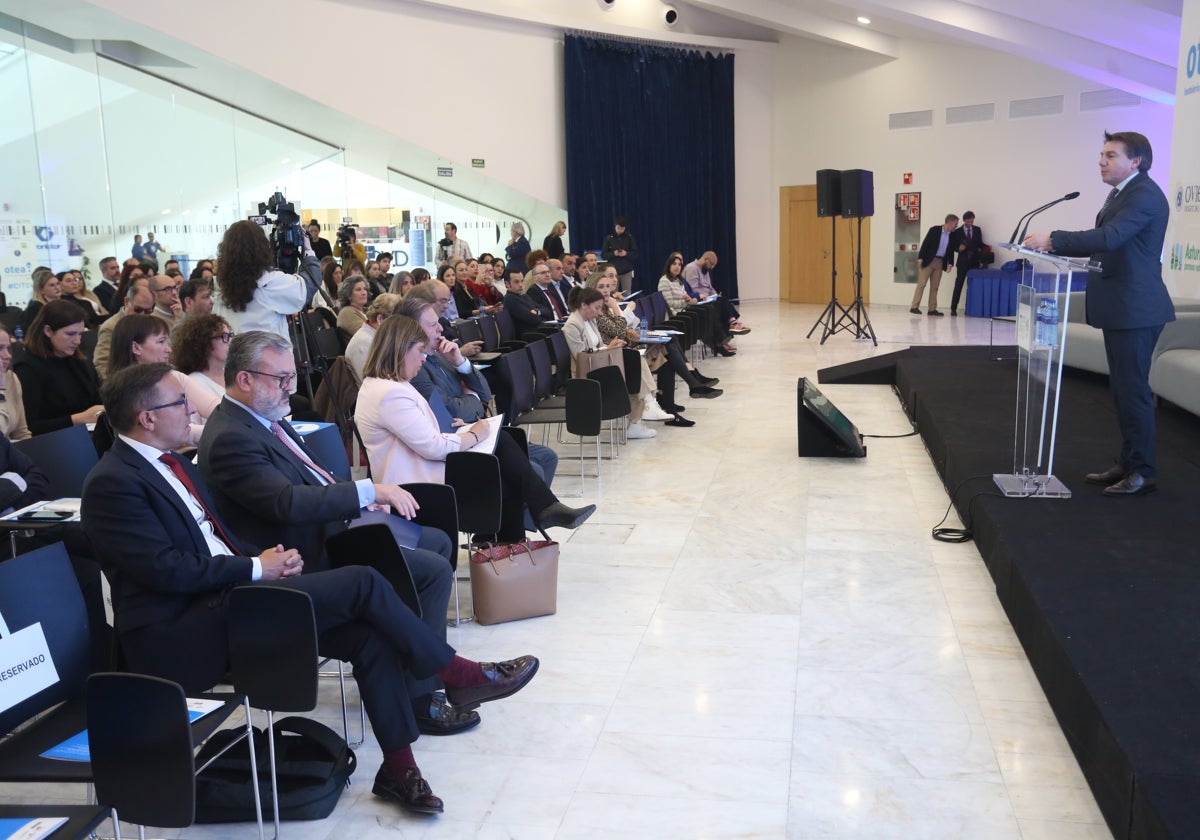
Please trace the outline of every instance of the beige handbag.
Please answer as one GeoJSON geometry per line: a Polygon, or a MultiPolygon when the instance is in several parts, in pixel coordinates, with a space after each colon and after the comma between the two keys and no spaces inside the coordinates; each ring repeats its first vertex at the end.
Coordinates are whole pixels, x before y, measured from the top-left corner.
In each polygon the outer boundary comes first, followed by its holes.
{"type": "Polygon", "coordinates": [[[574,377],[579,378],[586,378],[590,371],[614,364],[624,370],[623,348],[604,348],[588,353],[582,352],[575,355],[575,370],[574,377]]]}
{"type": "Polygon", "coordinates": [[[471,554],[470,574],[475,618],[480,625],[488,625],[556,613],[559,544],[554,541],[527,541],[520,543],[490,545],[471,554]]]}

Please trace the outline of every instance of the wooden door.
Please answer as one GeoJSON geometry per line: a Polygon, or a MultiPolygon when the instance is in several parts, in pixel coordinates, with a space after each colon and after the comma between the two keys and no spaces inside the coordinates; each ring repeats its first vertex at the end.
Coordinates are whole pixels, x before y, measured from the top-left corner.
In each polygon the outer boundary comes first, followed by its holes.
{"type": "MultiPolygon", "coordinates": [[[[829,303],[832,291],[832,270],[834,231],[836,225],[837,297],[842,306],[854,302],[854,267],[858,249],[859,223],[857,219],[817,217],[816,185],[781,187],[780,229],[781,233],[780,263],[780,299],[796,303],[829,303]]],[[[864,302],[869,300],[870,218],[862,219],[862,261],[864,302]]]]}

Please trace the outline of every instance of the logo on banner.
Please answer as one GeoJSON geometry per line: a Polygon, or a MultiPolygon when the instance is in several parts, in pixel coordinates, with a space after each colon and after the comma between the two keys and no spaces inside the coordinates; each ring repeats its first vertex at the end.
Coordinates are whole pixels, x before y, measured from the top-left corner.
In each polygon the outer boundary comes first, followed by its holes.
{"type": "Polygon", "coordinates": [[[1200,213],[1200,184],[1187,184],[1179,186],[1176,195],[1176,210],[1182,213],[1189,214],[1200,213]]]}
{"type": "Polygon", "coordinates": [[[1186,58],[1185,67],[1180,68],[1181,72],[1185,72],[1188,83],[1183,89],[1183,95],[1187,96],[1200,92],[1200,83],[1194,83],[1193,79],[1200,74],[1200,44],[1195,43],[1189,46],[1186,58]]]}
{"type": "Polygon", "coordinates": [[[54,234],[53,230],[47,226],[37,226],[35,229],[35,234],[38,239],[43,242],[48,242],[53,238],[54,234]]]}
{"type": "Polygon", "coordinates": [[[1190,272],[1200,272],[1200,247],[1190,243],[1177,243],[1171,248],[1170,268],[1175,271],[1190,272]]]}

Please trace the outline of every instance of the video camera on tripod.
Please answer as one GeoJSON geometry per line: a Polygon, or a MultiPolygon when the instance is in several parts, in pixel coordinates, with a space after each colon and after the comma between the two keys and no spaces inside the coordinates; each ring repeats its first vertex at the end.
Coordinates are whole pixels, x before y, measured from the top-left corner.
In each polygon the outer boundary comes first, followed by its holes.
{"type": "Polygon", "coordinates": [[[258,211],[263,220],[260,224],[271,225],[269,237],[275,255],[276,265],[281,271],[290,274],[297,274],[304,248],[305,231],[293,203],[287,201],[282,192],[276,191],[265,203],[258,203],[258,211]]]}

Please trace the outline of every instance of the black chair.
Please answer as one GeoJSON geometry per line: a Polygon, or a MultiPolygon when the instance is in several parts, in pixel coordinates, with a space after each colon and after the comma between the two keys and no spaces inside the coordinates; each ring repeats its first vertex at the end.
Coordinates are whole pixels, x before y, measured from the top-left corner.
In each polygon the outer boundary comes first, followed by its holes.
{"type": "Polygon", "coordinates": [[[566,383],[571,379],[571,358],[569,346],[564,334],[559,332],[549,336],[550,347],[554,364],[554,387],[555,393],[565,393],[566,383]]]}
{"type": "Polygon", "coordinates": [[[599,438],[602,428],[602,396],[600,384],[592,379],[573,378],[567,382],[566,427],[568,432],[578,437],[581,486],[580,491],[576,496],[582,496],[585,482],[584,459],[584,450],[585,438],[594,436],[596,451],[596,479],[600,481],[601,452],[599,438]]]}
{"type": "MultiPolygon", "coordinates": [[[[467,549],[469,555],[475,545],[475,537],[480,534],[494,534],[500,529],[502,512],[502,484],[498,458],[491,453],[469,452],[451,452],[446,457],[445,482],[454,490],[458,523],[458,529],[467,535],[467,549]]],[[[456,617],[451,626],[472,621],[474,617],[462,618],[459,605],[458,582],[470,578],[455,574],[455,601],[456,617]]]]}
{"type": "Polygon", "coordinates": [[[624,370],[614,365],[607,365],[588,372],[587,378],[599,383],[601,387],[602,405],[601,420],[609,423],[609,439],[611,458],[617,459],[616,429],[619,421],[631,413],[631,405],[624,370]]]}
{"type": "MultiPolygon", "coordinates": [[[[86,690],[90,652],[86,613],[79,587],[62,543],[56,543],[0,563],[0,615],[13,635],[39,624],[59,678],[51,685],[0,713],[0,745],[0,781],[89,783],[93,779],[91,763],[43,758],[42,754],[87,729],[86,690]]],[[[240,706],[242,697],[226,693],[200,696],[223,701],[222,707],[198,720],[192,727],[192,736],[197,742],[207,738],[240,706]]]]}
{"type": "Polygon", "coordinates": [[[526,346],[528,342],[517,338],[516,327],[511,315],[507,310],[499,309],[489,315],[496,325],[500,346],[515,349],[519,349],[526,346]]]}
{"type": "Polygon", "coordinates": [[[184,829],[195,822],[196,798],[194,747],[185,692],[178,683],[146,675],[122,673],[97,673],[88,678],[87,695],[88,740],[97,801],[111,808],[115,838],[121,840],[119,818],[139,825],[139,837],[144,838],[144,825],[184,829]]]}
{"type": "Polygon", "coordinates": [[[97,452],[86,426],[76,425],[13,443],[15,447],[32,460],[49,480],[48,496],[53,499],[81,497],[84,481],[88,473],[98,462],[97,452]]]}
{"type": "MultiPolygon", "coordinates": [[[[459,339],[462,344],[477,341],[484,344],[484,336],[478,319],[468,318],[455,322],[455,327],[459,334],[459,339]]],[[[491,352],[484,350],[472,358],[476,362],[493,362],[502,355],[498,352],[491,352]]]]}
{"type": "Polygon", "coordinates": [[[539,408],[548,408],[565,407],[565,394],[559,393],[556,389],[557,384],[553,374],[550,342],[545,339],[530,343],[526,348],[534,372],[534,397],[539,408]]]}
{"type": "Polygon", "coordinates": [[[528,353],[508,353],[496,362],[500,385],[496,393],[497,405],[505,414],[506,423],[519,426],[548,425],[565,423],[565,408],[535,408],[533,373],[528,353]]]}
{"type": "Polygon", "coordinates": [[[280,831],[276,758],[273,728],[275,712],[307,713],[317,706],[318,660],[316,623],[310,596],[303,591],[262,584],[236,587],[230,593],[228,623],[231,669],[235,691],[244,695],[248,722],[252,706],[266,711],[272,805],[276,838],[280,831]]]}
{"type": "Polygon", "coordinates": [[[494,315],[489,314],[480,316],[476,320],[482,333],[485,352],[492,353],[506,354],[524,348],[524,342],[516,341],[507,342],[502,339],[496,319],[494,315]]]}

